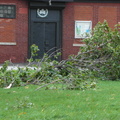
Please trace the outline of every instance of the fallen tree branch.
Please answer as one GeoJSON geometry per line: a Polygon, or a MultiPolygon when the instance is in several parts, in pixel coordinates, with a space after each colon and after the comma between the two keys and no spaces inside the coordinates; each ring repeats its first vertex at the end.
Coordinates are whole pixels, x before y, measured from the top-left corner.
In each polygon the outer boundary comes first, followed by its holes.
{"type": "Polygon", "coordinates": [[[61,79],[57,80],[56,80],[44,85],[37,88],[36,90],[38,90],[51,84],[53,84],[61,80],[61,79]]]}

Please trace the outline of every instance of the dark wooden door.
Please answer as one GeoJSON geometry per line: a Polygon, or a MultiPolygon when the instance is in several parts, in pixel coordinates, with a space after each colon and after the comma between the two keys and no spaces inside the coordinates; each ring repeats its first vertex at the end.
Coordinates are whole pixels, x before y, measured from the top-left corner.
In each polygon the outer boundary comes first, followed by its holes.
{"type": "Polygon", "coordinates": [[[61,42],[60,37],[61,39],[60,26],[60,12],[57,10],[49,10],[49,13],[47,17],[43,18],[41,18],[37,16],[35,10],[36,12],[36,9],[32,9],[31,12],[30,29],[30,47],[32,44],[36,44],[39,48],[41,50],[38,52],[38,56],[35,58],[42,58],[45,52],[46,53],[51,54],[53,52],[57,49],[59,49],[61,46],[61,42]]]}
{"type": "Polygon", "coordinates": [[[40,51],[38,53],[38,58],[39,58],[43,57],[44,53],[52,54],[50,53],[55,51],[52,50],[56,50],[57,45],[56,44],[56,31],[57,33],[56,27],[56,23],[54,22],[33,22],[33,28],[31,34],[32,32],[32,44],[35,44],[39,47],[40,51]]]}

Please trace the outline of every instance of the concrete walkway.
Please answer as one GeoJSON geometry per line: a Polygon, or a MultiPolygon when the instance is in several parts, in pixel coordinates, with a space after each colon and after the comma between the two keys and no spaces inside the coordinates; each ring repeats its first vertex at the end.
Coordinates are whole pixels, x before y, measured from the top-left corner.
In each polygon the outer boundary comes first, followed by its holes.
{"type": "MultiPolygon", "coordinates": [[[[28,63],[14,63],[16,64],[13,63],[9,65],[8,66],[7,70],[17,70],[19,66],[19,68],[26,68],[27,67],[31,69],[35,69],[35,67],[28,66],[28,63]]],[[[3,64],[0,64],[0,70],[2,68],[3,64]]]]}

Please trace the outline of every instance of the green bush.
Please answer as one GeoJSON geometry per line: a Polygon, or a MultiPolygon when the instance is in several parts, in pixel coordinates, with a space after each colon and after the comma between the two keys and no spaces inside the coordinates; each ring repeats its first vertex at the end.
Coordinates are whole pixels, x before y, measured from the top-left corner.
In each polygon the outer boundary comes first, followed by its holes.
{"type": "Polygon", "coordinates": [[[81,48],[81,53],[85,53],[86,51],[86,54],[84,54],[81,56],[80,56],[81,58],[86,57],[88,57],[89,60],[94,61],[101,61],[101,64],[97,64],[97,68],[99,68],[98,76],[103,77],[106,79],[116,80],[120,79],[120,30],[120,25],[115,25],[114,29],[111,29],[106,21],[105,21],[102,23],[99,22],[95,27],[92,32],[92,37],[83,40],[86,44],[86,46],[81,48]]]}

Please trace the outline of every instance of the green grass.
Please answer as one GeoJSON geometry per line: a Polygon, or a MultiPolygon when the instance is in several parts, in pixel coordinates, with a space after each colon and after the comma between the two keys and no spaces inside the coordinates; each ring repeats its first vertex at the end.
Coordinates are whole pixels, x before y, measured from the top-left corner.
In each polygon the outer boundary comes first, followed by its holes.
{"type": "Polygon", "coordinates": [[[98,85],[96,90],[88,90],[84,91],[74,90],[73,91],[67,90],[44,90],[44,89],[36,91],[34,90],[39,86],[32,86],[32,85],[24,87],[19,87],[8,89],[6,89],[0,88],[0,120],[120,120],[120,81],[99,81],[98,85]]]}

